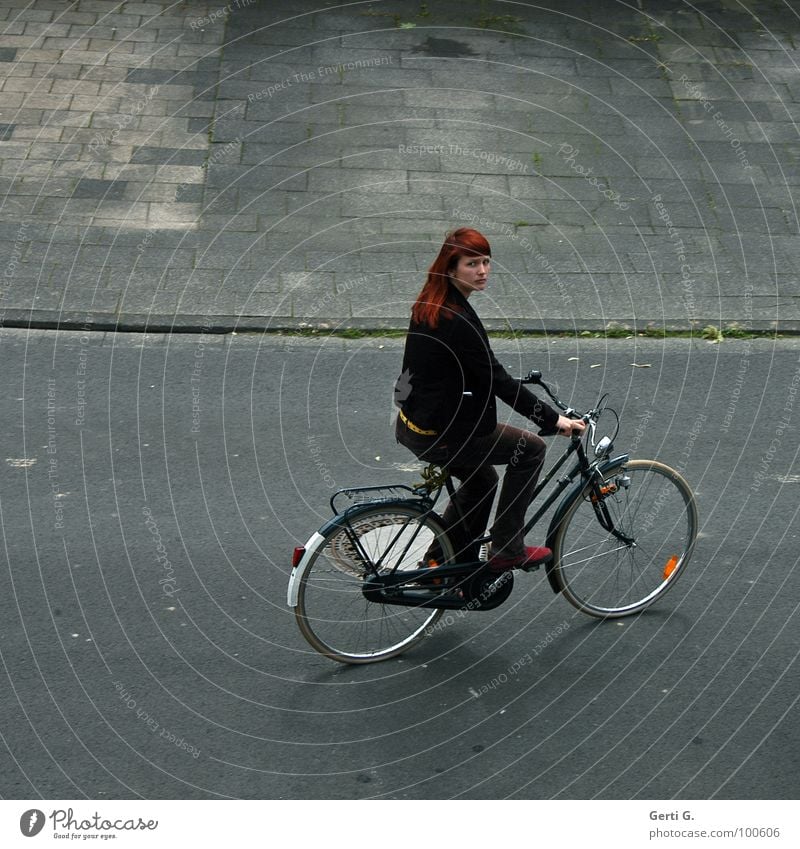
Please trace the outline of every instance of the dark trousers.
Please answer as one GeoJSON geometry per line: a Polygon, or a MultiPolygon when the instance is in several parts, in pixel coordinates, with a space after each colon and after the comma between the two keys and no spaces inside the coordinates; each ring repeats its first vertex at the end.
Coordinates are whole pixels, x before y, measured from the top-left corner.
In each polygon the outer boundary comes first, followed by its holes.
{"type": "Polygon", "coordinates": [[[494,465],[507,465],[492,529],[492,553],[513,556],[524,553],[523,526],[539,474],[543,466],[546,447],[543,440],[532,432],[506,425],[498,425],[491,434],[471,438],[464,444],[436,445],[436,438],[417,434],[397,418],[396,439],[421,460],[445,467],[460,483],[443,516],[448,534],[460,559],[477,559],[477,552],[471,542],[485,534],[498,482],[494,465]]]}

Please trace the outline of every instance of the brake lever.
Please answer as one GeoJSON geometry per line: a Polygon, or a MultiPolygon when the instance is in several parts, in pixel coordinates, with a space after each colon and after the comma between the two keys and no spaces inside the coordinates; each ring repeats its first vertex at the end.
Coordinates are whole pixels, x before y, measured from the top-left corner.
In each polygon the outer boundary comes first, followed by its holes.
{"type": "Polygon", "coordinates": [[[590,416],[587,423],[589,432],[589,442],[593,450],[596,446],[596,430],[597,422],[592,418],[590,416]]]}

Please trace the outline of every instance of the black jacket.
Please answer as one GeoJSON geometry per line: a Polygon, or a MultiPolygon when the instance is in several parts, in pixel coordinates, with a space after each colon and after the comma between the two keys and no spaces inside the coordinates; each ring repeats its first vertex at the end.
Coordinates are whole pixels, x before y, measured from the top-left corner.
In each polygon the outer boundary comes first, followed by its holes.
{"type": "Polygon", "coordinates": [[[462,443],[473,436],[482,436],[491,433],[497,425],[496,396],[547,432],[554,430],[559,414],[509,375],[493,354],[486,331],[476,313],[457,289],[450,283],[450,296],[440,315],[439,324],[436,329],[411,321],[405,347],[402,372],[395,386],[395,401],[412,423],[423,430],[435,430],[438,444],[462,443]]]}

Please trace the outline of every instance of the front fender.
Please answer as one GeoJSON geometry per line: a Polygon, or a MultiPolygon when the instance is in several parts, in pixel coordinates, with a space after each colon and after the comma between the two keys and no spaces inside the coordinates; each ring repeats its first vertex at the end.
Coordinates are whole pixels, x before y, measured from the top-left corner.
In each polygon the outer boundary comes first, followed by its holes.
{"type": "MultiPolygon", "coordinates": [[[[572,502],[584,488],[586,484],[582,477],[567,491],[557,507],[548,529],[546,546],[553,551],[556,534],[563,518],[572,502]]],[[[628,462],[629,454],[622,454],[608,460],[597,467],[602,474],[612,471],[628,462]]],[[[546,565],[546,574],[551,587],[556,594],[561,591],[555,578],[555,558],[546,565]]]]}

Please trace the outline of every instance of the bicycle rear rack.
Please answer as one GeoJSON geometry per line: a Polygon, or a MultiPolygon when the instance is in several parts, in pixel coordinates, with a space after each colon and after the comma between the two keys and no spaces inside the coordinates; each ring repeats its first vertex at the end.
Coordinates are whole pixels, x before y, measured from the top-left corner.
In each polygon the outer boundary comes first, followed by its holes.
{"type": "Polygon", "coordinates": [[[354,507],[373,503],[377,504],[402,500],[417,500],[425,497],[419,495],[413,487],[403,484],[357,487],[342,489],[333,494],[330,500],[330,506],[335,515],[354,507]]]}
{"type": "Polygon", "coordinates": [[[347,488],[339,490],[333,494],[330,500],[331,509],[335,515],[366,504],[376,504],[400,501],[421,501],[428,507],[432,506],[437,499],[431,495],[442,488],[449,477],[449,473],[440,467],[430,464],[421,470],[422,482],[412,487],[406,484],[397,484],[347,488]]]}

